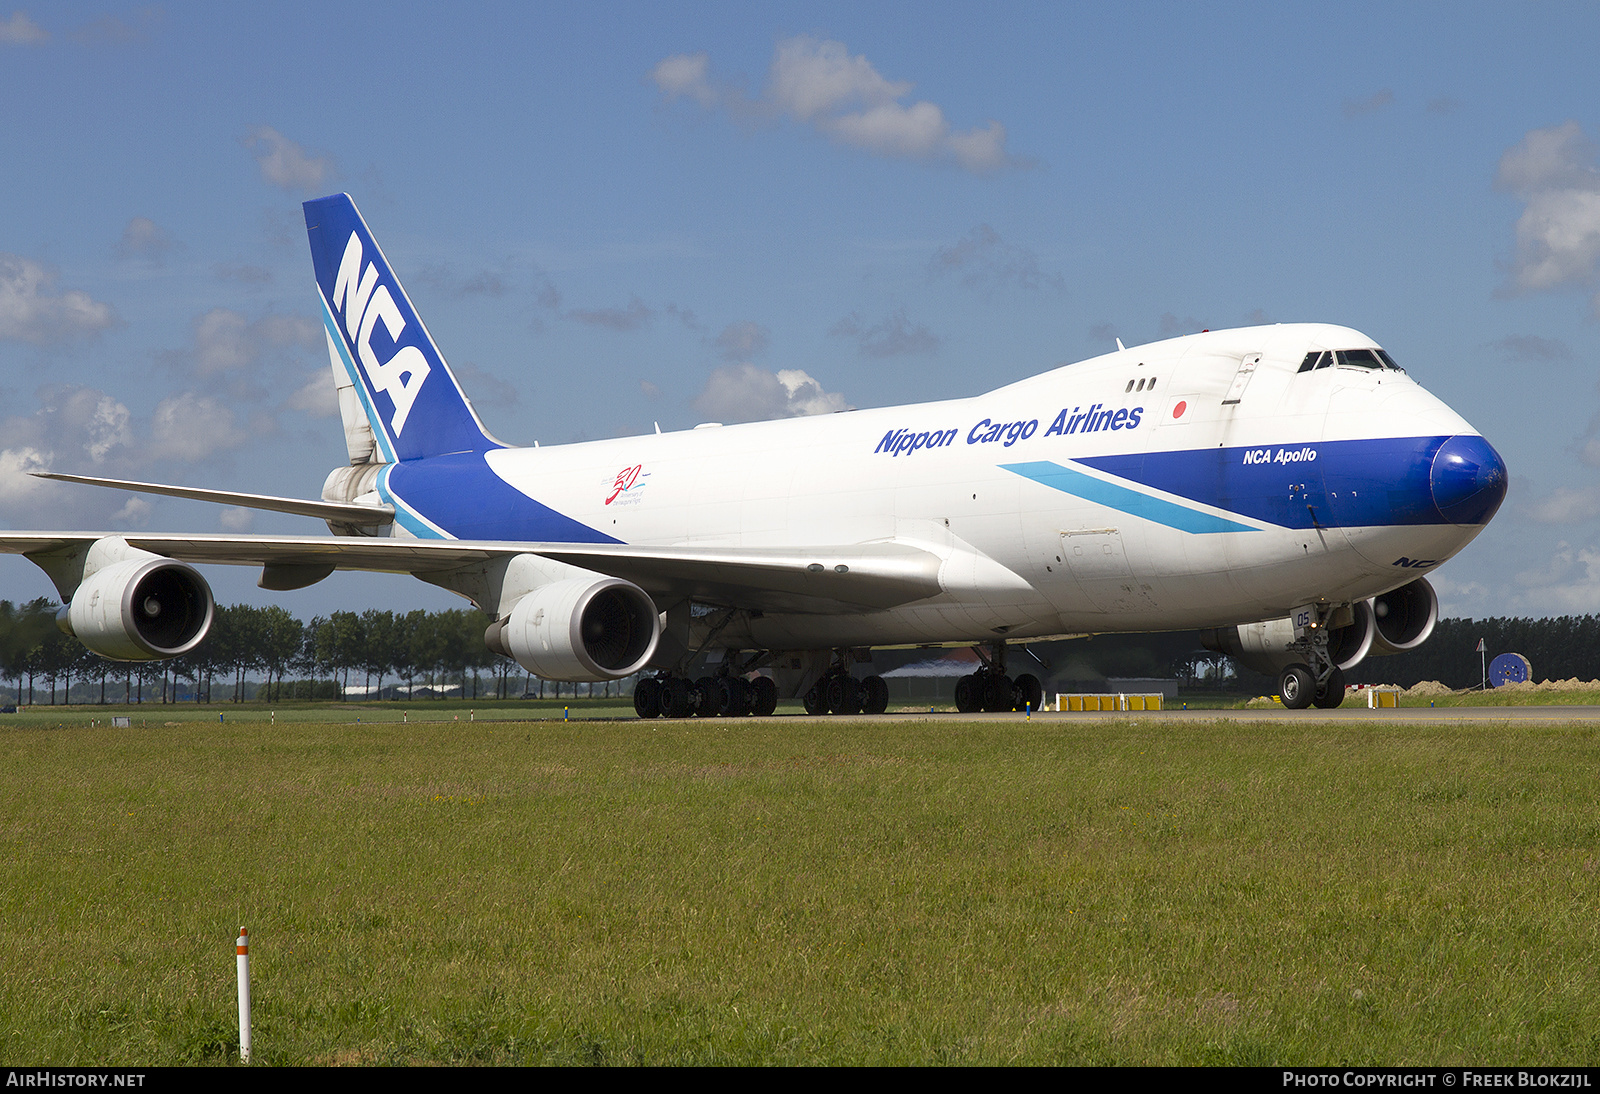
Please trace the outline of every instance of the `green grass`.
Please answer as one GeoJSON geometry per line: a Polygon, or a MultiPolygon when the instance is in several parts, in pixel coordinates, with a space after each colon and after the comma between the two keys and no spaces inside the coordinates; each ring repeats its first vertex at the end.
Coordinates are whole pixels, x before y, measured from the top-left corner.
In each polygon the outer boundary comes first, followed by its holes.
{"type": "Polygon", "coordinates": [[[1600,740],[1591,726],[1167,723],[1154,720],[858,723],[787,720],[358,724],[285,722],[227,719],[118,729],[0,723],[0,1058],[8,1063],[147,1066],[236,1060],[232,938],[243,923],[253,936],[256,1060],[269,1064],[493,1063],[717,1064],[721,1063],[1600,1064],[1596,915],[1600,886],[1600,812],[1593,792],[1600,740]]]}

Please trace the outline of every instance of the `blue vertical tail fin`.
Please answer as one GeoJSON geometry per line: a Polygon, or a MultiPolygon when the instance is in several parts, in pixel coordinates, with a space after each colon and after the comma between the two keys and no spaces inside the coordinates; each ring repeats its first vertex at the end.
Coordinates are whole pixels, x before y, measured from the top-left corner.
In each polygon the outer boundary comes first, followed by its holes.
{"type": "Polygon", "coordinates": [[[303,203],[305,217],[351,463],[394,463],[433,456],[506,447],[488,433],[439,352],[350,197],[342,193],[303,203]]]}

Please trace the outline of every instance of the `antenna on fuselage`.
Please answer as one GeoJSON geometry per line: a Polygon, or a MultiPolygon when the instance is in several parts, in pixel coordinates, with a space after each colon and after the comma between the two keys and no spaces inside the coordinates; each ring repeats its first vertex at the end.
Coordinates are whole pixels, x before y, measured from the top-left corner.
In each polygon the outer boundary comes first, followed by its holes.
{"type": "Polygon", "coordinates": [[[1120,337],[1114,338],[1114,340],[1118,350],[1121,351],[1125,351],[1125,347],[1121,341],[1120,337]]]}

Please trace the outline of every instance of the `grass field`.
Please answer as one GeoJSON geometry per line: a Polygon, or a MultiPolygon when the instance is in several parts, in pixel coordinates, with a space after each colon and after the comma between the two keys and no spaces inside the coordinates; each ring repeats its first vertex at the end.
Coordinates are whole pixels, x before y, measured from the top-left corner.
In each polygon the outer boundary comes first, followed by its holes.
{"type": "Polygon", "coordinates": [[[691,1064],[775,1063],[1600,1064],[1600,813],[1594,789],[1600,742],[1590,726],[1170,723],[1137,720],[849,723],[776,719],[703,722],[519,722],[419,721],[404,725],[341,708],[267,711],[165,708],[130,730],[87,726],[105,712],[29,712],[0,722],[0,1063],[146,1065],[236,1061],[233,940],[241,923],[252,932],[256,1060],[265,1064],[518,1063],[691,1064]]]}

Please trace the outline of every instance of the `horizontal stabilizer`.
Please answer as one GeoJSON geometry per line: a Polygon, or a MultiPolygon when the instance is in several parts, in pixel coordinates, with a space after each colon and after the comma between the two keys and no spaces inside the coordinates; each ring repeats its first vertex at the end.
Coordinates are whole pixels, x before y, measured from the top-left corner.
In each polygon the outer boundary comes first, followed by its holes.
{"type": "Polygon", "coordinates": [[[373,506],[305,499],[299,499],[115,479],[46,472],[30,472],[36,477],[243,507],[305,516],[334,522],[364,526],[390,524],[394,518],[394,508],[388,504],[373,506]]]}

